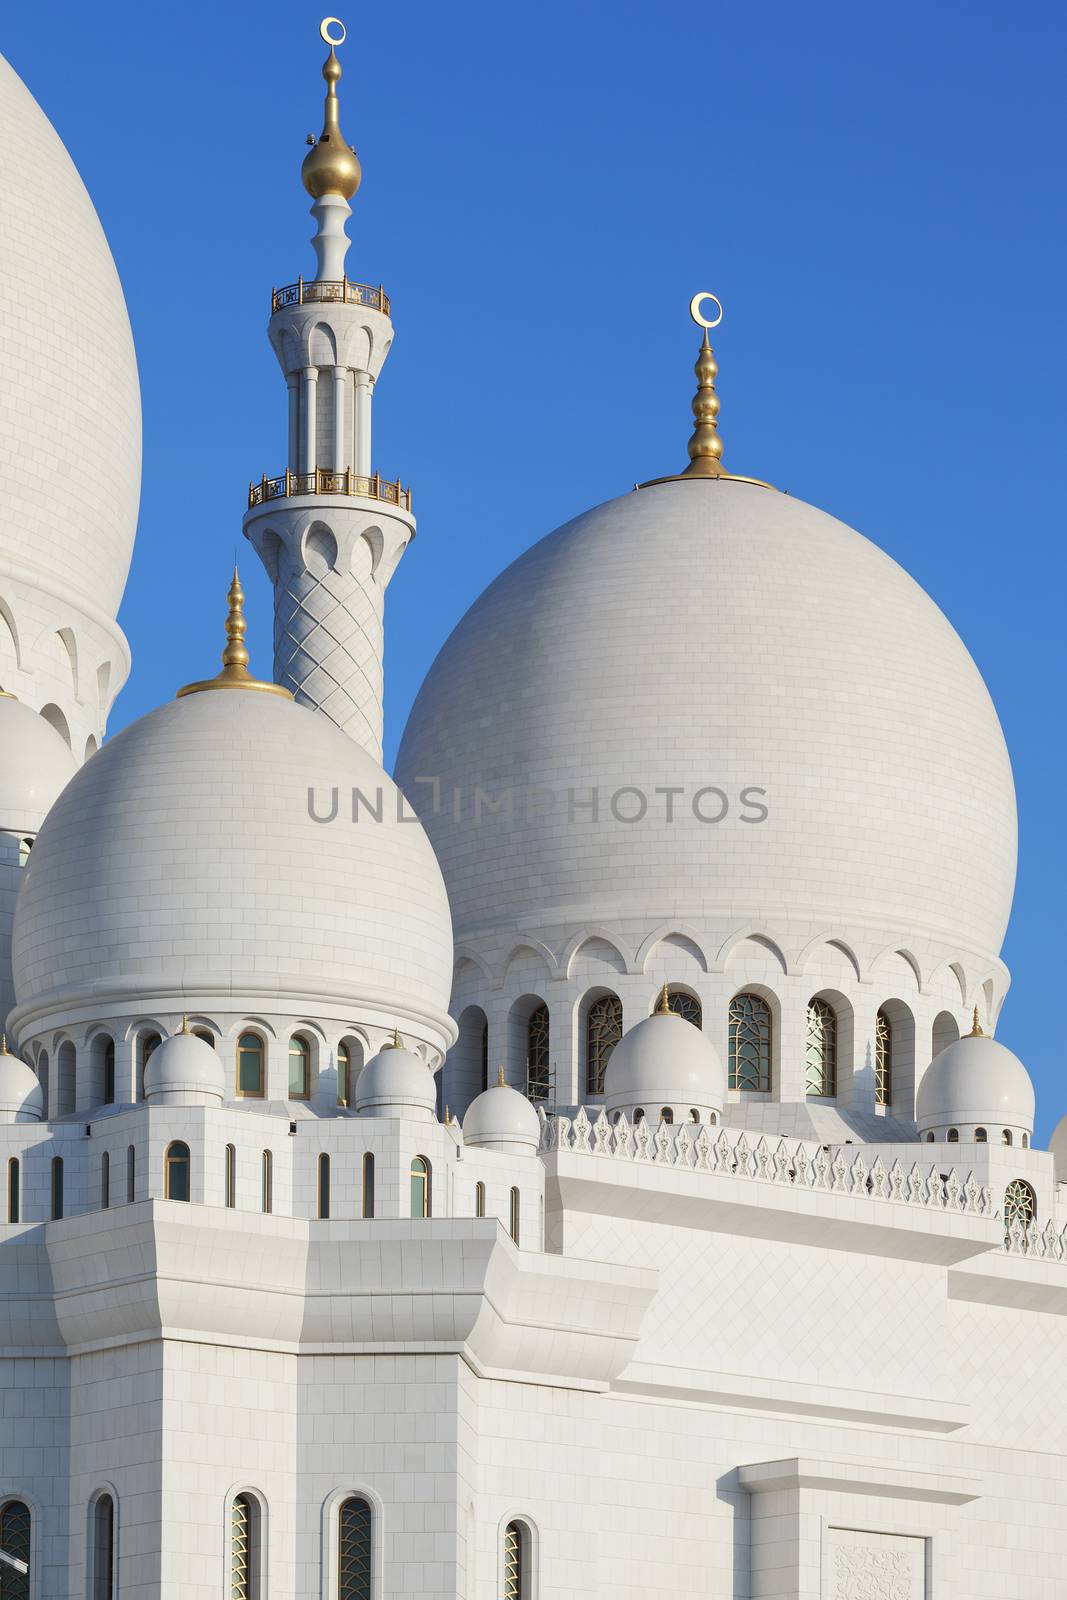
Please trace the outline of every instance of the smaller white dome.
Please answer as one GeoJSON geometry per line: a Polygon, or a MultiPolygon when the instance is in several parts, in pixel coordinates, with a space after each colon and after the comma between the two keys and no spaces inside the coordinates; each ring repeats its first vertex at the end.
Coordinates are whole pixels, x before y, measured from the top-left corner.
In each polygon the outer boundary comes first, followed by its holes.
{"type": "Polygon", "coordinates": [[[931,1062],[918,1088],[916,1118],[920,1133],[946,1131],[950,1126],[960,1130],[986,1127],[990,1141],[997,1142],[997,1129],[1020,1130],[1032,1135],[1035,1110],[1035,1092],[1026,1068],[1008,1048],[989,1036],[970,1034],[944,1048],[931,1062]]]}
{"type": "Polygon", "coordinates": [[[5,694],[0,697],[0,748],[4,752],[0,770],[0,829],[12,832],[36,833],[49,809],[78,769],[76,760],[63,738],[41,715],[5,694]]]}
{"type": "Polygon", "coordinates": [[[518,1152],[537,1149],[540,1141],[541,1124],[537,1112],[525,1096],[505,1082],[500,1082],[479,1093],[468,1107],[462,1125],[465,1144],[518,1152]]]}
{"type": "Polygon", "coordinates": [[[692,1109],[704,1115],[722,1110],[725,1099],[725,1074],[717,1052],[707,1036],[685,1018],[659,1010],[627,1031],[612,1052],[605,1073],[605,1103],[609,1112],[625,1110],[628,1115],[638,1108],[654,1119],[662,1109],[669,1108],[676,1119],[686,1119],[692,1109]]]}
{"type": "Polygon", "coordinates": [[[417,1054],[398,1043],[386,1045],[363,1066],[357,1081],[355,1095],[355,1109],[358,1114],[378,1117],[405,1116],[426,1120],[434,1118],[436,1105],[436,1081],[432,1072],[417,1054]]]}
{"type": "Polygon", "coordinates": [[[192,1033],[182,1031],[164,1040],[152,1054],[144,1072],[144,1097],[159,1104],[176,1105],[196,1105],[223,1101],[225,1094],[225,1078],[221,1062],[215,1050],[205,1041],[192,1033]]]}
{"type": "Polygon", "coordinates": [[[20,1059],[5,1050],[0,1055],[0,1123],[39,1121],[44,1117],[44,1099],[42,1087],[35,1073],[20,1059]]]}
{"type": "Polygon", "coordinates": [[[1054,1159],[1054,1165],[1056,1181],[1060,1183],[1067,1183],[1067,1115],[1061,1118],[1053,1132],[1048,1148],[1054,1159]]]}

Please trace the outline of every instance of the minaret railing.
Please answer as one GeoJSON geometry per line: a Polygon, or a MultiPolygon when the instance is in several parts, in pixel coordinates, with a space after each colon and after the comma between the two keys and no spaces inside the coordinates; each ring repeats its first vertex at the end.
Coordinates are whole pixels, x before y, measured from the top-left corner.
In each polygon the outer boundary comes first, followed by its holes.
{"type": "Polygon", "coordinates": [[[305,281],[301,277],[296,283],[272,290],[272,314],[282,309],[309,303],[334,303],[355,304],[379,311],[385,315],[390,315],[390,300],[383,287],[356,283],[346,278],[341,280],[315,279],[305,281]]]}
{"type": "Polygon", "coordinates": [[[397,481],[383,480],[378,473],[360,474],[348,469],[340,471],[319,469],[306,473],[287,472],[275,477],[265,477],[249,485],[248,502],[249,510],[274,500],[303,495],[344,495],[378,500],[395,505],[405,511],[411,511],[411,490],[397,481]]]}

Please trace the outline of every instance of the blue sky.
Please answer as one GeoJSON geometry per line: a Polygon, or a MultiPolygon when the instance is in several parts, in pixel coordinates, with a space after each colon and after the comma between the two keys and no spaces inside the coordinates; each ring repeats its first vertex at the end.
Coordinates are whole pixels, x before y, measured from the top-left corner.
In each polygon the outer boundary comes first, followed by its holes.
{"type": "MultiPolygon", "coordinates": [[[[1022,825],[1019,890],[1004,956],[1016,975],[999,1033],[1028,1062],[1039,1089],[1041,1134],[1067,1105],[1061,1066],[1064,877],[1063,610],[1064,139],[1067,14],[1060,5],[768,3],[714,8],[546,1],[533,11],[480,3],[363,8],[348,15],[343,126],[365,167],[350,230],[349,274],[390,290],[398,338],[376,395],[376,465],[413,483],[420,534],[388,592],[387,711],[390,756],[416,689],[444,636],[489,579],[543,533],[582,509],[680,464],[688,429],[694,335],[685,310],[695,288],[715,289],[728,309],[716,343],[728,461],[823,507],[881,543],[934,596],[966,640],[997,702],[1015,765],[1022,825]]],[[[213,667],[248,479],[284,465],[285,390],[264,335],[270,287],[311,271],[309,204],[298,180],[306,133],[321,126],[319,8],[297,3],[60,4],[6,9],[2,46],[66,140],[92,193],[123,276],[138,348],[146,423],[140,535],[122,615],[136,666],[111,723],[116,729],[213,667]]],[[[251,552],[242,551],[254,665],[270,669],[270,592],[251,552]]]]}

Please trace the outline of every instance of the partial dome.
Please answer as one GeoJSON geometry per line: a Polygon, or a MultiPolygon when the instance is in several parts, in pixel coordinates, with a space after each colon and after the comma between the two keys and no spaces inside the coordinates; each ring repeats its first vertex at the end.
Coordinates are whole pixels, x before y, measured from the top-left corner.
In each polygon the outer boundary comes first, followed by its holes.
{"type": "Polygon", "coordinates": [[[3,1048],[0,1052],[0,1123],[39,1121],[44,1117],[44,1097],[42,1087],[35,1073],[20,1059],[3,1048]]]}
{"type": "Polygon", "coordinates": [[[537,1149],[540,1142],[541,1123],[536,1111],[527,1098],[505,1082],[499,1082],[480,1093],[470,1104],[463,1119],[462,1128],[465,1144],[520,1153],[537,1149]]]}
{"type": "Polygon", "coordinates": [[[442,647],[413,708],[398,757],[397,779],[424,820],[445,874],[458,941],[524,928],[634,924],[637,937],[669,918],[680,925],[763,926],[794,917],[807,929],[861,925],[886,944],[898,932],[995,957],[1009,916],[1015,875],[1016,819],[1011,769],[994,706],[965,647],[937,606],[889,556],[832,516],[777,491],[742,482],[691,478],[648,487],[590,510],[542,540],[492,583],[442,647]],[[428,776],[441,796],[460,796],[434,808],[428,776]]]}
{"type": "Polygon", "coordinates": [[[225,1078],[221,1062],[216,1052],[208,1043],[191,1032],[181,1031],[163,1041],[153,1052],[144,1070],[144,1097],[159,1104],[184,1106],[219,1103],[225,1098],[225,1078]]]}
{"type": "Polygon", "coordinates": [[[658,1120],[664,1108],[670,1111],[672,1121],[688,1120],[694,1110],[699,1115],[691,1120],[702,1121],[723,1110],[726,1086],[724,1070],[715,1048],[705,1034],[686,1019],[669,1012],[658,1011],[629,1029],[613,1050],[606,1069],[604,1095],[607,1112],[625,1111],[630,1118],[638,1108],[649,1119],[658,1120]]]}
{"type": "Polygon", "coordinates": [[[137,522],[141,459],[141,422],[137,367],[126,306],[110,250],[85,187],[54,129],[12,68],[0,58],[0,196],[4,224],[0,240],[0,302],[4,307],[4,371],[18,374],[18,401],[0,411],[0,556],[29,587],[52,586],[76,609],[81,601],[114,621],[126,581],[137,522]]]}
{"type": "Polygon", "coordinates": [[[953,1128],[964,1138],[972,1138],[976,1127],[985,1129],[989,1141],[999,1142],[1005,1129],[1015,1134],[1032,1135],[1035,1110],[1035,1094],[1028,1072],[1020,1060],[1000,1042],[986,1035],[968,1035],[942,1049],[927,1069],[919,1085],[916,1104],[916,1120],[920,1134],[932,1133],[941,1139],[953,1128]]]}
{"type": "Polygon", "coordinates": [[[36,833],[49,809],[76,772],[78,765],[71,751],[59,733],[36,712],[7,696],[0,696],[0,820],[0,831],[36,833]]]}
{"type": "Polygon", "coordinates": [[[436,1082],[433,1074],[420,1057],[399,1043],[386,1045],[364,1065],[358,1077],[355,1095],[355,1109],[358,1114],[373,1116],[413,1116],[424,1120],[434,1115],[436,1104],[436,1082]]]}
{"type": "Polygon", "coordinates": [[[442,877],[424,831],[400,803],[395,787],[372,757],[325,719],[280,695],[228,689],[186,695],[145,716],[112,739],[83,767],[51,810],[30,857],[16,910],[12,956],[20,1026],[108,999],[118,1009],[186,1009],[186,996],[241,996],[241,1008],[329,1012],[330,1006],[408,1025],[439,1048],[456,1032],[447,1017],[453,943],[442,877]],[[380,820],[361,807],[353,822],[352,791],[358,789],[380,820]]]}
{"type": "Polygon", "coordinates": [[[1050,1139],[1048,1148],[1054,1159],[1055,1178],[1058,1183],[1067,1183],[1067,1114],[1057,1124],[1050,1139]]]}

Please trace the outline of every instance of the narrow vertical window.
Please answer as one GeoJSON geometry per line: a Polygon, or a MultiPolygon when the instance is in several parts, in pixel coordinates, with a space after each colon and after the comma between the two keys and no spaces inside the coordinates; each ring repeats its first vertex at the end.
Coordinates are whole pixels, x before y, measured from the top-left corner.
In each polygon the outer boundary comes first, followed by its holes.
{"type": "Polygon", "coordinates": [[[1006,1129],[1002,1133],[1002,1144],[1005,1146],[1011,1146],[1013,1142],[1012,1130],[1006,1129]]]}
{"type": "Polygon", "coordinates": [[[127,1150],[126,1172],[127,1204],[134,1203],[136,1196],[136,1155],[135,1148],[131,1143],[127,1150]]]}
{"type": "Polygon", "coordinates": [[[373,1219],[375,1212],[375,1159],[373,1153],[367,1152],[363,1155],[362,1168],[362,1215],[364,1219],[373,1219]]]}
{"type": "Polygon", "coordinates": [[[259,1504],[251,1494],[236,1495],[231,1507],[230,1524],[230,1600],[260,1600],[261,1550],[261,1516],[259,1504]]]}
{"type": "Polygon", "coordinates": [[[108,1152],[104,1151],[101,1158],[101,1209],[108,1209],[110,1205],[110,1157],[108,1152]]]}
{"type": "Polygon", "coordinates": [[[320,1153],[318,1160],[318,1215],[320,1219],[328,1219],[330,1215],[330,1156],[325,1153],[320,1153]]]}
{"type": "Polygon", "coordinates": [[[548,1100],[550,1088],[550,1027],[548,1006],[542,1003],[537,1006],[531,1014],[527,1026],[527,1096],[532,1101],[548,1100]]]}
{"type": "Polygon", "coordinates": [[[264,1044],[259,1035],[250,1032],[241,1035],[238,1041],[237,1060],[237,1083],[236,1088],[238,1097],[263,1098],[265,1093],[264,1062],[264,1044]]]}
{"type": "Polygon", "coordinates": [[[512,1187],[510,1191],[509,1224],[509,1231],[514,1243],[519,1245],[520,1223],[520,1191],[518,1187],[512,1187]]]}
{"type": "Polygon", "coordinates": [[[234,1144],[227,1144],[225,1151],[224,1195],[224,1203],[227,1208],[236,1208],[236,1150],[234,1144]]]}
{"type": "Polygon", "coordinates": [[[9,1500],[0,1507],[0,1548],[16,1562],[26,1566],[25,1572],[6,1565],[0,1566],[0,1597],[4,1600],[29,1600],[31,1574],[29,1570],[31,1551],[31,1514],[26,1504],[18,1500],[9,1500]]]}
{"type": "Polygon", "coordinates": [[[372,1589],[372,1511],[367,1501],[360,1497],[350,1497],[341,1504],[338,1517],[338,1569],[337,1600],[370,1600],[372,1589]]]}
{"type": "Polygon", "coordinates": [[[523,1524],[517,1521],[507,1523],[504,1533],[502,1557],[502,1600],[529,1600],[528,1568],[529,1560],[529,1534],[523,1524]]]}
{"type": "Polygon", "coordinates": [[[166,1199],[175,1201],[188,1202],[191,1196],[191,1160],[189,1146],[182,1141],[173,1141],[167,1148],[164,1159],[164,1194],[166,1199]]]}
{"type": "Polygon", "coordinates": [[[586,1093],[598,1096],[604,1092],[605,1071],[612,1052],[622,1036],[622,1003],[615,994],[607,994],[594,1001],[589,1007],[586,1020],[585,1041],[586,1093]]]}
{"type": "Polygon", "coordinates": [[[875,1085],[876,1105],[889,1108],[892,1098],[892,1055],[893,1039],[892,1024],[886,1012],[881,1008],[876,1014],[875,1035],[875,1085]]]}
{"type": "Polygon", "coordinates": [[[986,1129],[982,1127],[976,1127],[974,1134],[974,1141],[977,1143],[988,1143],[988,1133],[986,1129]]]}
{"type": "Polygon", "coordinates": [[[808,1003],[807,1013],[806,1050],[806,1092],[808,1096],[831,1097],[836,1094],[837,1060],[837,1037],[836,1016],[831,1006],[823,1000],[815,998],[808,1003]]]}
{"type": "Polygon", "coordinates": [[[351,1054],[349,1046],[343,1040],[337,1047],[337,1096],[338,1104],[348,1106],[351,1100],[351,1054]]]}
{"type": "Polygon", "coordinates": [[[115,1509],[112,1497],[105,1493],[98,1497],[93,1507],[91,1537],[91,1600],[113,1600],[115,1572],[115,1509]]]}
{"type": "Polygon", "coordinates": [[[960,1136],[957,1128],[949,1128],[947,1135],[947,1142],[954,1143],[959,1143],[960,1136]]]}
{"type": "Polygon", "coordinates": [[[64,1166],[62,1157],[53,1157],[51,1164],[51,1215],[52,1221],[62,1219],[64,1212],[64,1166]]]}
{"type": "Polygon", "coordinates": [[[115,1103],[115,1045],[114,1040],[108,1038],[104,1046],[103,1069],[102,1100],[105,1105],[111,1105],[115,1103]]]}
{"type": "Polygon", "coordinates": [[[20,1219],[20,1164],[18,1158],[10,1158],[8,1165],[8,1184],[7,1189],[8,1211],[8,1223],[18,1223],[20,1219]]]}
{"type": "Polygon", "coordinates": [[[484,1183],[480,1181],[476,1183],[475,1192],[475,1216],[479,1218],[484,1218],[485,1214],[485,1204],[486,1196],[484,1183]]]}
{"type": "Polygon", "coordinates": [[[269,1214],[273,1209],[273,1159],[271,1150],[263,1150],[262,1155],[261,1192],[261,1208],[263,1212],[269,1214]]]}
{"type": "Polygon", "coordinates": [[[289,1051],[289,1066],[288,1097],[292,1100],[307,1100],[310,1096],[310,1067],[311,1057],[310,1046],[307,1040],[299,1036],[295,1036],[290,1040],[289,1051]]]}
{"type": "Polygon", "coordinates": [[[756,993],[742,993],[734,996],[730,1004],[729,1017],[729,1088],[740,1091],[769,1093],[771,1087],[771,1061],[772,1039],[771,1014],[768,1004],[756,993]]]}
{"type": "Polygon", "coordinates": [[[421,1156],[417,1156],[412,1159],[410,1170],[410,1213],[412,1218],[428,1218],[431,1214],[431,1194],[430,1190],[431,1174],[430,1164],[427,1159],[421,1156]]]}

